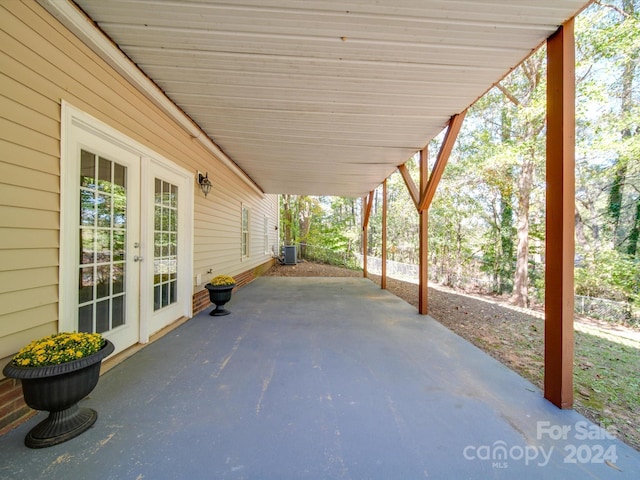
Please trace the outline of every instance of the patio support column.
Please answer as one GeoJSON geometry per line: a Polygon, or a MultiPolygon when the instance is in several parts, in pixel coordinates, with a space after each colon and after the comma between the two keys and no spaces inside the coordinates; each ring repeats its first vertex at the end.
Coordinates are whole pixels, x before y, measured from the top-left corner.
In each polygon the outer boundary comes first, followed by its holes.
{"type": "MultiPolygon", "coordinates": [[[[428,207],[418,211],[419,217],[419,288],[418,311],[420,315],[428,315],[428,207]]],[[[422,199],[424,197],[429,177],[428,166],[428,144],[420,152],[420,194],[422,199]]]]}
{"type": "Polygon", "coordinates": [[[368,229],[369,219],[373,202],[374,191],[371,191],[368,196],[363,197],[363,218],[362,231],[363,239],[362,237],[363,253],[363,277],[366,278],[368,277],[367,263],[368,241],[368,229]]]}
{"type": "Polygon", "coordinates": [[[382,238],[381,271],[381,288],[386,290],[387,286],[387,217],[387,179],[385,179],[382,185],[382,238]]]}
{"type": "Polygon", "coordinates": [[[547,40],[548,69],[547,89],[546,206],[545,315],[545,344],[544,397],[560,408],[573,408],[573,376],[574,342],[573,324],[574,310],[574,249],[575,195],[575,78],[574,23],[571,19],[547,40]]]}
{"type": "Polygon", "coordinates": [[[362,199],[362,209],[363,213],[362,226],[362,245],[363,253],[362,251],[363,257],[363,277],[367,278],[368,275],[367,270],[367,260],[368,238],[368,232],[364,217],[367,205],[367,198],[365,195],[362,199]]]}
{"type": "Polygon", "coordinates": [[[420,152],[420,188],[416,186],[409,173],[405,164],[401,164],[398,168],[404,180],[410,195],[416,207],[419,217],[419,302],[418,309],[420,314],[426,315],[428,311],[428,211],[449,158],[467,112],[466,110],[451,117],[445,137],[439,151],[436,162],[430,175],[428,169],[428,144],[420,152]]]}

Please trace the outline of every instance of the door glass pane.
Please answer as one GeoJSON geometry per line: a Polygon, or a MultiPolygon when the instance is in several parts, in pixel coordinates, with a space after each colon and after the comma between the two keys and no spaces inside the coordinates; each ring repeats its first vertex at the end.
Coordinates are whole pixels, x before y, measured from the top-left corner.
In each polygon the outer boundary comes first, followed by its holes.
{"type": "Polygon", "coordinates": [[[154,276],[153,280],[154,290],[154,310],[158,310],[177,302],[177,296],[174,285],[170,285],[170,281],[176,277],[178,257],[177,252],[177,220],[178,198],[178,187],[160,179],[155,179],[154,206],[154,276]]]}
{"type": "Polygon", "coordinates": [[[96,333],[104,333],[110,329],[110,300],[104,300],[96,303],[96,333]]]}
{"type": "Polygon", "coordinates": [[[124,293],[125,265],[123,261],[122,263],[114,263],[113,267],[112,278],[112,294],[114,295],[124,293]]]}
{"type": "Polygon", "coordinates": [[[97,227],[109,227],[112,225],[112,221],[111,214],[112,216],[111,201],[111,195],[99,193],[96,200],[97,214],[97,227]]]}
{"type": "Polygon", "coordinates": [[[162,193],[162,180],[156,178],[154,184],[155,182],[155,199],[154,204],[157,205],[161,205],[162,203],[162,197],[161,199],[162,193]]]}
{"type": "Polygon", "coordinates": [[[111,273],[109,265],[98,265],[97,268],[97,275],[96,282],[97,280],[96,291],[96,298],[103,298],[108,297],[110,293],[111,273]]]}
{"type": "Polygon", "coordinates": [[[177,235],[175,234],[169,234],[168,237],[168,254],[174,258],[177,254],[177,235]]]}
{"type": "Polygon", "coordinates": [[[125,231],[117,229],[113,231],[113,238],[112,257],[114,261],[125,261],[125,254],[126,238],[125,231]]]}
{"type": "Polygon", "coordinates": [[[161,307],[161,290],[160,285],[155,285],[154,288],[154,311],[160,309],[161,307]]]}
{"type": "Polygon", "coordinates": [[[171,189],[170,206],[174,208],[177,208],[177,186],[173,185],[171,185],[171,189]]]}
{"type": "Polygon", "coordinates": [[[113,182],[114,190],[118,192],[123,195],[126,187],[126,167],[123,166],[116,163],[114,166],[114,177],[113,182]]]}
{"type": "Polygon", "coordinates": [[[112,162],[103,158],[99,158],[99,164],[98,175],[99,173],[98,182],[99,190],[107,192],[111,192],[112,178],[112,162]]]}
{"type": "Polygon", "coordinates": [[[176,281],[172,281],[169,285],[170,285],[170,296],[169,303],[173,303],[177,302],[177,283],[176,281]]]}
{"type": "Polygon", "coordinates": [[[80,250],[78,258],[79,285],[78,292],[78,331],[104,333],[126,323],[124,296],[126,281],[125,269],[127,217],[126,194],[127,167],[84,150],[81,153],[80,194],[80,224],[78,232],[80,243],[80,250]]]}
{"type": "Polygon", "coordinates": [[[96,202],[95,193],[90,190],[82,190],[80,193],[80,224],[86,226],[94,226],[96,218],[96,202]]]}
{"type": "Polygon", "coordinates": [[[93,324],[93,304],[89,304],[79,308],[78,329],[79,332],[85,332],[94,333],[95,331],[93,324]]]}
{"type": "Polygon", "coordinates": [[[81,153],[80,186],[90,188],[94,186],[95,182],[95,164],[97,160],[96,156],[90,152],[82,150],[81,153]]]}
{"type": "Polygon", "coordinates": [[[95,239],[96,261],[99,263],[109,263],[111,259],[112,255],[112,246],[111,242],[112,230],[110,229],[100,228],[102,229],[96,229],[95,234],[95,239]]]}
{"type": "Polygon", "coordinates": [[[154,209],[154,228],[156,232],[161,231],[162,231],[162,221],[163,211],[162,207],[156,204],[155,208],[154,209]]]}
{"type": "Polygon", "coordinates": [[[169,301],[169,284],[165,282],[161,286],[162,303],[162,307],[164,307],[168,305],[169,301]]]}
{"type": "Polygon", "coordinates": [[[81,268],[79,273],[80,277],[79,298],[80,303],[85,303],[91,301],[94,297],[94,287],[95,283],[94,278],[94,267],[87,267],[85,268],[81,268]]]}
{"type": "Polygon", "coordinates": [[[91,228],[80,228],[79,236],[80,238],[80,259],[79,257],[80,264],[95,264],[95,229],[91,228]]]}
{"type": "Polygon", "coordinates": [[[112,328],[115,328],[119,326],[124,325],[125,313],[125,305],[124,301],[125,299],[125,295],[121,295],[113,298],[112,301],[112,328]]]}

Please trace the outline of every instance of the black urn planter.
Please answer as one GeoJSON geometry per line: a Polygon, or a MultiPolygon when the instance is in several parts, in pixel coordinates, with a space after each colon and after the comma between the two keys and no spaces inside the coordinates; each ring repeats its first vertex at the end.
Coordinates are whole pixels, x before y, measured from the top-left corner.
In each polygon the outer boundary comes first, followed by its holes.
{"type": "Polygon", "coordinates": [[[5,376],[21,380],[25,403],[31,408],[50,412],[48,417],[33,428],[25,438],[25,446],[32,448],[44,448],[64,442],[81,434],[93,425],[97,418],[97,412],[92,409],[78,406],[78,402],[88,395],[98,383],[101,361],[114,351],[114,344],[105,338],[105,344],[98,352],[86,357],[57,365],[38,367],[18,367],[8,363],[3,370],[5,376]]]}
{"type": "Polygon", "coordinates": [[[233,287],[234,289],[236,284],[220,286],[214,286],[209,283],[204,286],[208,290],[211,303],[215,304],[216,308],[210,312],[210,316],[221,316],[230,314],[231,312],[223,308],[224,306],[231,298],[233,287]]]}

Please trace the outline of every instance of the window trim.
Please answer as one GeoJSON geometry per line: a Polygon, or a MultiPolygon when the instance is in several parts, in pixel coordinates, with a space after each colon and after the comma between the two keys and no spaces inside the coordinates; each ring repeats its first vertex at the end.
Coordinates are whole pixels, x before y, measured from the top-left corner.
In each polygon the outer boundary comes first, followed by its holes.
{"type": "Polygon", "coordinates": [[[250,244],[251,240],[250,225],[251,216],[249,207],[243,203],[241,206],[241,229],[240,227],[241,235],[241,259],[249,258],[251,253],[250,244]],[[245,220],[245,211],[246,213],[246,223],[245,220]],[[246,231],[245,228],[245,222],[246,224],[246,231]]]}
{"type": "Polygon", "coordinates": [[[269,229],[270,223],[269,218],[265,213],[264,217],[263,232],[263,242],[264,254],[267,255],[271,254],[270,250],[269,249],[270,238],[269,233],[269,229]]]}

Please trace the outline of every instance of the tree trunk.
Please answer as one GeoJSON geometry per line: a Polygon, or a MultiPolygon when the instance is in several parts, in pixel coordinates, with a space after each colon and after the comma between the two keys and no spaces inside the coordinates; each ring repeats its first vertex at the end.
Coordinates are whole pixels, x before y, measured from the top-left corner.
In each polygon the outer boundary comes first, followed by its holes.
{"type": "MultiPolygon", "coordinates": [[[[629,159],[622,156],[619,157],[615,166],[614,179],[610,190],[608,208],[608,213],[611,219],[613,239],[613,247],[620,251],[623,251],[626,238],[623,225],[621,225],[621,213],[623,208],[624,194],[623,190],[627,179],[627,172],[629,159]]],[[[626,114],[632,110],[634,106],[633,91],[636,63],[635,56],[628,56],[625,60],[623,65],[620,118],[621,124],[626,126],[621,131],[621,142],[624,142],[633,137],[635,132],[628,126],[624,120],[626,114]]],[[[623,3],[623,9],[629,16],[633,16],[635,12],[635,8],[633,0],[625,0],[623,3]]]]}
{"type": "MultiPolygon", "coordinates": [[[[619,159],[615,168],[614,179],[610,190],[608,208],[608,213],[611,219],[612,226],[613,244],[614,248],[620,249],[624,240],[624,233],[621,228],[620,221],[623,198],[623,188],[626,180],[627,164],[623,160],[619,159]]],[[[623,139],[626,133],[623,132],[623,139]]]]}
{"type": "MultiPolygon", "coordinates": [[[[501,189],[501,196],[500,200],[501,204],[500,227],[501,247],[499,265],[499,293],[503,293],[511,291],[510,282],[513,278],[513,262],[514,244],[512,235],[513,223],[512,192],[509,184],[507,188],[501,189]]],[[[514,180],[509,173],[510,182],[514,180]]]]}
{"type": "Polygon", "coordinates": [[[287,194],[282,196],[283,214],[283,223],[282,227],[284,231],[284,241],[285,245],[291,245],[293,240],[293,234],[292,230],[293,220],[293,212],[291,206],[292,196],[287,194]]]}
{"type": "MultiPolygon", "coordinates": [[[[534,169],[536,157],[536,149],[535,142],[544,126],[543,118],[528,118],[521,141],[530,141],[532,144],[529,151],[523,154],[523,158],[518,185],[517,237],[516,262],[513,291],[510,302],[517,306],[525,307],[529,304],[528,292],[529,222],[530,198],[533,185],[534,169]]],[[[528,84],[524,96],[517,105],[518,107],[531,105],[537,88],[541,81],[543,69],[544,55],[535,53],[522,64],[522,70],[528,84]]]]}
{"type": "Polygon", "coordinates": [[[306,242],[311,227],[312,215],[312,210],[311,199],[307,196],[299,196],[298,201],[299,223],[300,241],[306,242]]]}
{"type": "Polygon", "coordinates": [[[530,194],[532,189],[534,168],[534,159],[535,153],[532,151],[530,157],[523,162],[521,174],[519,182],[517,222],[517,244],[516,267],[513,292],[510,302],[517,306],[524,307],[528,306],[528,267],[529,245],[528,239],[529,225],[530,194]]]}
{"type": "Polygon", "coordinates": [[[638,252],[638,245],[640,234],[640,196],[638,196],[636,200],[636,209],[634,218],[634,222],[631,229],[629,236],[629,241],[627,249],[627,252],[632,258],[636,256],[638,252]]]}
{"type": "MultiPolygon", "coordinates": [[[[514,245],[512,231],[513,233],[513,184],[514,180],[512,167],[509,167],[506,172],[506,180],[500,189],[500,226],[501,248],[499,259],[499,293],[511,292],[511,287],[510,283],[513,278],[513,263],[514,245]]],[[[512,130],[513,127],[508,104],[505,104],[501,113],[501,135],[502,143],[506,144],[511,142],[512,130]]]]}
{"type": "Polygon", "coordinates": [[[577,207],[576,206],[575,212],[575,216],[574,214],[576,244],[581,246],[583,249],[588,250],[588,245],[585,234],[584,222],[581,216],[577,207]]]}

